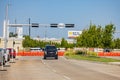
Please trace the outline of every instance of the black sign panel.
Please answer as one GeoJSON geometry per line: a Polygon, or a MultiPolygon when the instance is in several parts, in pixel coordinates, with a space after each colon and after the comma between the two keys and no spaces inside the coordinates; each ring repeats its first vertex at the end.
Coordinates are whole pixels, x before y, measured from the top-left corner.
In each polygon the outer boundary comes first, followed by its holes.
{"type": "Polygon", "coordinates": [[[37,23],[32,23],[32,27],[39,27],[39,24],[37,23]]]}
{"type": "Polygon", "coordinates": [[[65,24],[66,29],[67,28],[71,28],[74,27],[74,24],[65,24]]]}
{"type": "Polygon", "coordinates": [[[50,24],[50,28],[51,27],[55,28],[58,27],[58,24],[50,24]]]}

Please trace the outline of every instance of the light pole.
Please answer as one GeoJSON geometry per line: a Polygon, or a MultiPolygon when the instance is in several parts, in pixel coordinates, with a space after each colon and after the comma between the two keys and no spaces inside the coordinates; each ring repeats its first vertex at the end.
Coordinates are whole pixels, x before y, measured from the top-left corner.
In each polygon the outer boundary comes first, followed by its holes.
{"type": "Polygon", "coordinates": [[[31,35],[31,31],[30,26],[31,28],[30,23],[31,19],[29,17],[29,38],[31,35]]]}
{"type": "Polygon", "coordinates": [[[47,40],[47,26],[45,26],[45,43],[47,40]]]}
{"type": "MultiPolygon", "coordinates": [[[[9,4],[7,4],[6,7],[6,12],[4,24],[4,47],[5,51],[7,47],[7,43],[8,31],[7,33],[8,25],[8,10],[9,4]]],[[[2,59],[2,64],[0,72],[1,71],[7,71],[7,70],[3,68],[3,57],[2,59]]],[[[2,51],[2,58],[4,54],[4,51],[2,51]]]]}
{"type": "Polygon", "coordinates": [[[9,4],[7,4],[6,9],[5,21],[4,28],[5,26],[5,30],[4,35],[5,33],[4,40],[5,38],[4,45],[5,50],[7,47],[7,37],[10,36],[6,34],[8,34],[7,28],[8,30],[8,10],[9,4]]]}

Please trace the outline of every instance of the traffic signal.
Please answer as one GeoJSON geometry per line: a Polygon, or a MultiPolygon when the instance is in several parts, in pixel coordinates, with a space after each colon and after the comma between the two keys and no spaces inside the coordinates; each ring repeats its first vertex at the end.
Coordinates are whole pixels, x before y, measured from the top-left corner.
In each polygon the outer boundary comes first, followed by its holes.
{"type": "Polygon", "coordinates": [[[58,24],[50,24],[50,27],[57,28],[58,24]]]}
{"type": "Polygon", "coordinates": [[[32,27],[39,27],[39,24],[37,23],[32,23],[32,27]]]}
{"type": "Polygon", "coordinates": [[[50,24],[50,27],[57,28],[57,27],[60,28],[64,28],[64,27],[68,28],[72,28],[76,25],[72,24],[68,24],[60,23],[58,24],[50,24]]]}
{"type": "Polygon", "coordinates": [[[74,24],[65,24],[66,29],[67,28],[71,28],[74,27],[74,24]]]}

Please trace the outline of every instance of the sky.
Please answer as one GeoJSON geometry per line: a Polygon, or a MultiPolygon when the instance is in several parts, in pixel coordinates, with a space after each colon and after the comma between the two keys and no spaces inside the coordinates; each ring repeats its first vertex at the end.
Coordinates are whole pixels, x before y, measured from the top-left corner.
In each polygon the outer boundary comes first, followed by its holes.
{"type": "MultiPolygon", "coordinates": [[[[97,25],[101,25],[103,27],[108,24],[113,23],[115,26],[117,31],[120,31],[120,0],[0,0],[0,36],[4,35],[3,34],[3,22],[5,19],[5,12],[6,6],[9,2],[8,18],[10,22],[11,23],[15,23],[15,19],[16,21],[16,23],[27,24],[29,23],[29,18],[31,19],[31,23],[47,24],[56,23],[64,23],[75,24],[75,27],[73,28],[52,28],[48,26],[46,28],[45,26],[43,27],[40,26],[39,28],[31,28],[31,37],[35,37],[39,36],[40,38],[44,38],[46,33],[46,37],[51,38],[60,38],[65,37],[63,38],[68,38],[68,31],[72,30],[76,30],[80,31],[84,29],[89,27],[90,23],[97,25]]],[[[26,26],[24,26],[23,29],[24,35],[28,35],[29,33],[28,29],[30,29],[26,26]]],[[[15,32],[15,28],[11,27],[10,28],[10,32],[15,32]]],[[[114,37],[119,37],[120,35],[120,33],[115,33],[114,37]]]]}

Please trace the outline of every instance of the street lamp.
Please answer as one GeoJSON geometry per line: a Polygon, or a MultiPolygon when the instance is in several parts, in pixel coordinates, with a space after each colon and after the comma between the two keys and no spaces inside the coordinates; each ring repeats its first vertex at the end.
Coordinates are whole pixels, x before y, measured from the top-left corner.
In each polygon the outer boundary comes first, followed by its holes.
{"type": "Polygon", "coordinates": [[[31,36],[31,32],[30,25],[30,21],[31,19],[29,17],[29,38],[31,36]]]}

